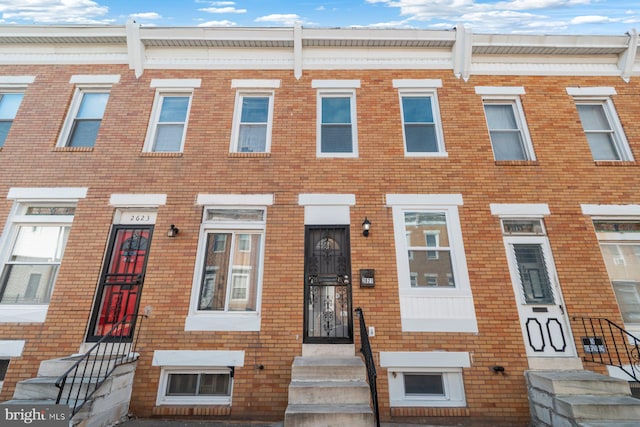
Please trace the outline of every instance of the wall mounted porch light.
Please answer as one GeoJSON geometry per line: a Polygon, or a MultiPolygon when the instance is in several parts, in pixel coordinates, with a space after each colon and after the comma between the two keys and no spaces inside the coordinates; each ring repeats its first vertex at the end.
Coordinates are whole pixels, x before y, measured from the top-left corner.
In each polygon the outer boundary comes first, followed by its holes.
{"type": "Polygon", "coordinates": [[[371,222],[365,216],[365,219],[363,223],[362,224],[363,236],[368,237],[371,226],[371,222]]]}
{"type": "Polygon", "coordinates": [[[169,229],[167,232],[167,237],[174,238],[179,233],[179,229],[173,224],[171,224],[169,229]]]}

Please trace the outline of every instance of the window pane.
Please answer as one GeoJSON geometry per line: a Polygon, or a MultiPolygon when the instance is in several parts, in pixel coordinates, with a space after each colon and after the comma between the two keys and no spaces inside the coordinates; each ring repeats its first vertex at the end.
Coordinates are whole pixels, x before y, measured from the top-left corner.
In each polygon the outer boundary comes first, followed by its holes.
{"type": "Polygon", "coordinates": [[[97,118],[101,119],[103,116],[109,96],[109,93],[85,93],[82,100],[77,116],[77,118],[97,118]]]}
{"type": "Polygon", "coordinates": [[[226,302],[227,280],[228,265],[230,253],[230,245],[222,243],[231,240],[231,233],[211,233],[207,235],[207,242],[198,310],[224,310],[226,302]]]}
{"type": "Polygon", "coordinates": [[[612,283],[618,305],[624,321],[626,323],[640,323],[640,282],[634,281],[613,281],[612,283]]]}
{"type": "Polygon", "coordinates": [[[588,141],[594,160],[620,160],[620,157],[617,152],[613,139],[612,140],[613,134],[609,133],[593,133],[591,132],[586,134],[588,141]]]}
{"type": "Polygon", "coordinates": [[[517,121],[516,121],[512,105],[510,104],[505,105],[489,104],[484,104],[488,125],[490,130],[501,129],[518,129],[517,121]]]}
{"type": "Polygon", "coordinates": [[[68,145],[70,147],[94,147],[100,125],[102,120],[75,120],[68,145]]]}
{"type": "Polygon", "coordinates": [[[321,139],[321,153],[349,153],[353,151],[352,146],[352,132],[351,125],[323,125],[321,131],[322,132],[321,139]]]}
{"type": "Polygon", "coordinates": [[[231,300],[229,304],[229,311],[256,311],[258,274],[258,261],[260,257],[261,234],[236,234],[235,243],[231,287],[231,300]],[[241,250],[249,245],[250,251],[241,250]]]}
{"type": "Polygon", "coordinates": [[[187,96],[164,96],[159,122],[186,122],[186,116],[190,98],[187,96]]]}
{"type": "Polygon", "coordinates": [[[260,209],[208,209],[206,220],[209,221],[264,221],[264,210],[260,209]]]}
{"type": "Polygon", "coordinates": [[[511,132],[507,132],[491,131],[490,134],[491,142],[493,147],[495,159],[498,160],[526,160],[527,158],[522,143],[521,136],[519,131],[511,132]]]}
{"type": "Polygon", "coordinates": [[[154,151],[159,152],[176,152],[180,151],[182,140],[184,125],[180,124],[163,125],[159,123],[156,133],[156,140],[154,148],[154,151]]]}
{"type": "Polygon", "coordinates": [[[553,304],[554,300],[547,268],[542,250],[541,244],[514,244],[513,246],[521,283],[525,298],[526,304],[553,304]]]}
{"type": "Polygon", "coordinates": [[[23,98],[23,93],[8,93],[6,94],[2,94],[0,100],[0,119],[11,120],[15,118],[18,109],[20,105],[23,98]]]}
{"type": "Polygon", "coordinates": [[[169,374],[168,379],[167,390],[166,395],[171,396],[191,396],[196,395],[196,391],[198,376],[198,374],[169,374]]]}
{"type": "Polygon", "coordinates": [[[350,101],[351,97],[322,97],[322,124],[337,123],[347,124],[351,122],[350,101]]]}
{"type": "Polygon", "coordinates": [[[241,123],[267,123],[268,117],[269,97],[243,97],[242,102],[242,106],[241,123]]]}
{"type": "Polygon", "coordinates": [[[239,129],[238,152],[266,152],[266,137],[267,125],[255,124],[249,125],[245,124],[241,124],[239,129]]]}
{"type": "Polygon", "coordinates": [[[405,230],[407,238],[407,243],[409,247],[426,247],[425,235],[429,234],[438,235],[440,247],[449,247],[448,233],[445,213],[433,212],[405,212],[405,230]]]}
{"type": "Polygon", "coordinates": [[[4,120],[6,121],[0,121],[0,147],[3,147],[9,131],[11,127],[12,123],[12,121],[8,121],[4,120]]]}
{"type": "Polygon", "coordinates": [[[402,97],[404,123],[434,123],[433,117],[431,101],[431,97],[402,97]]]}
{"type": "Polygon", "coordinates": [[[599,104],[590,105],[584,104],[578,104],[577,107],[580,118],[585,131],[594,130],[611,130],[611,128],[605,113],[603,105],[599,104]]]}
{"type": "Polygon", "coordinates": [[[230,391],[229,387],[230,381],[230,374],[200,374],[200,384],[198,392],[199,395],[230,395],[230,391]]]}
{"type": "Polygon", "coordinates": [[[417,287],[433,286],[444,287],[451,287],[455,286],[450,250],[412,250],[413,258],[409,258],[409,264],[410,274],[416,276],[415,282],[412,279],[411,287],[417,287]]]}
{"type": "Polygon", "coordinates": [[[3,275],[0,304],[46,304],[49,302],[58,269],[58,265],[28,264],[7,264],[3,275]]]}
{"type": "Polygon", "coordinates": [[[19,229],[17,238],[11,256],[10,261],[15,262],[28,262],[35,263],[60,262],[64,251],[69,230],[69,227],[51,226],[23,226],[19,229]]]}
{"type": "Polygon", "coordinates": [[[407,152],[438,152],[438,147],[434,125],[424,124],[416,125],[418,124],[405,124],[405,135],[407,148],[407,152]]]}
{"type": "Polygon", "coordinates": [[[412,374],[404,373],[404,383],[405,395],[435,395],[444,396],[444,387],[442,374],[412,374]]]}
{"type": "Polygon", "coordinates": [[[4,381],[9,364],[10,361],[7,359],[0,359],[0,381],[4,381]]]}

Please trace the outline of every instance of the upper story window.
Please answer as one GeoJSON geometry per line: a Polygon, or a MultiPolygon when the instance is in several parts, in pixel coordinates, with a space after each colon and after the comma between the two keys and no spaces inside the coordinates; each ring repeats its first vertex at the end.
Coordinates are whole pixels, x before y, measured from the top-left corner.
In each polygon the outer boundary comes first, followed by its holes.
{"type": "Polygon", "coordinates": [[[617,94],[614,88],[606,87],[593,87],[589,88],[567,88],[568,94],[574,97],[578,113],[594,160],[617,161],[632,161],[633,157],[613,103],[610,96],[617,94]]]}
{"type": "Polygon", "coordinates": [[[312,87],[318,89],[317,98],[317,157],[358,157],[357,125],[356,118],[356,89],[360,87],[360,80],[313,80],[312,87]]]}
{"type": "Polygon", "coordinates": [[[175,80],[153,79],[151,86],[157,89],[144,148],[145,152],[173,152],[178,153],[183,151],[193,90],[200,86],[200,79],[175,80]]]}
{"type": "Polygon", "coordinates": [[[231,152],[253,152],[264,153],[270,151],[274,101],[274,89],[280,86],[280,80],[232,80],[232,88],[237,88],[231,143],[231,152]]]}
{"type": "Polygon", "coordinates": [[[443,86],[440,80],[393,80],[393,86],[399,91],[405,153],[406,156],[429,156],[445,154],[436,88],[443,86]]]}
{"type": "Polygon", "coordinates": [[[25,88],[35,80],[35,76],[0,76],[0,149],[4,146],[7,137],[22,101],[25,88]]]}
{"type": "Polygon", "coordinates": [[[482,95],[484,110],[495,160],[517,161],[536,160],[519,95],[524,94],[524,87],[476,87],[476,93],[482,95]]]}
{"type": "Polygon", "coordinates": [[[76,90],[60,135],[57,146],[62,147],[94,147],[109,97],[109,92],[112,84],[119,82],[120,75],[74,75],[69,82],[76,84],[76,90]]]}

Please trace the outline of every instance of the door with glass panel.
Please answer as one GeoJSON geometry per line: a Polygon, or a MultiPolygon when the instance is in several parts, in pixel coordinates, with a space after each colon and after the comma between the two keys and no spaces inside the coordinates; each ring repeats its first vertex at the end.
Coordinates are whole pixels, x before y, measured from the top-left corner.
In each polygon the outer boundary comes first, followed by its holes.
{"type": "Polygon", "coordinates": [[[565,310],[553,260],[542,220],[538,219],[504,219],[502,222],[505,245],[507,253],[511,278],[517,302],[519,316],[526,350],[529,357],[576,357],[576,351],[565,310]]]}
{"type": "Polygon", "coordinates": [[[105,335],[120,321],[124,320],[120,328],[111,333],[119,337],[131,338],[134,331],[145,273],[153,226],[114,225],[100,279],[88,334],[87,341],[96,341],[105,335]]]}
{"type": "Polygon", "coordinates": [[[353,321],[351,301],[351,275],[349,229],[348,225],[326,226],[311,226],[306,226],[305,235],[305,251],[304,332],[303,343],[353,344],[353,321]]]}

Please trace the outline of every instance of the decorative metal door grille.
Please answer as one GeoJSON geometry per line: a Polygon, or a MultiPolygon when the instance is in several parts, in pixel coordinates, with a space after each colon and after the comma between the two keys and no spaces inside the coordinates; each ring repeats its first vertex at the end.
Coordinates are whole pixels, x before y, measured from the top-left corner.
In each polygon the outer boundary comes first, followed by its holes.
{"type": "Polygon", "coordinates": [[[87,339],[89,341],[96,341],[106,334],[115,324],[127,317],[133,321],[123,323],[121,330],[115,332],[117,336],[131,337],[134,329],[145,272],[148,252],[153,226],[114,226],[101,276],[87,339]]]}
{"type": "Polygon", "coordinates": [[[305,236],[305,300],[304,323],[304,343],[353,343],[353,319],[351,305],[351,279],[349,226],[307,226],[305,236]]]}

